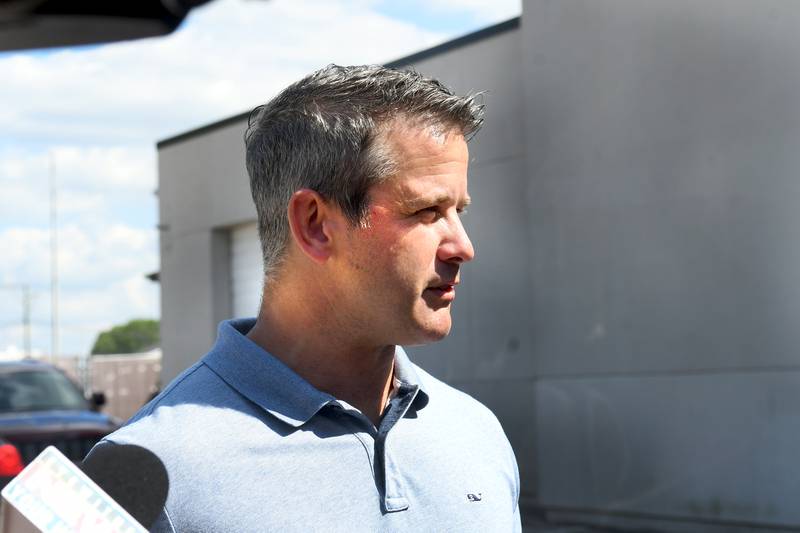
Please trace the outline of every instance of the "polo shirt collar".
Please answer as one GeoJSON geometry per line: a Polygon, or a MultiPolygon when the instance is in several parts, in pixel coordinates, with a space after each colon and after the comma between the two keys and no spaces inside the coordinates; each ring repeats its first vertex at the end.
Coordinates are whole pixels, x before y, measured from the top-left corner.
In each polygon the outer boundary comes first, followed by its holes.
{"type": "Polygon", "coordinates": [[[416,409],[420,409],[426,406],[429,400],[428,392],[410,360],[402,347],[397,346],[395,352],[395,360],[394,365],[395,375],[395,379],[399,381],[401,385],[409,388],[414,391],[415,397],[412,404],[416,409]]]}
{"type": "MultiPolygon", "coordinates": [[[[298,427],[307,422],[327,405],[338,403],[335,397],[317,389],[275,357],[246,337],[246,333],[255,325],[255,318],[225,321],[219,324],[216,343],[210,352],[203,358],[203,362],[230,386],[277,418],[294,427],[298,427]]],[[[395,377],[404,385],[411,387],[417,391],[414,402],[419,410],[428,403],[428,396],[418,375],[403,349],[398,346],[395,352],[395,377]]]]}

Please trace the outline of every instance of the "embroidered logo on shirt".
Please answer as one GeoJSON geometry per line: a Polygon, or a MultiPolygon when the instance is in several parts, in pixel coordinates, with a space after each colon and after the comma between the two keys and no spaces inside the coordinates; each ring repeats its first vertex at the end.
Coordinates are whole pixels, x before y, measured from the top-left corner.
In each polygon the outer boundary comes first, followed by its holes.
{"type": "Polygon", "coordinates": [[[482,500],[482,493],[468,493],[467,495],[467,499],[471,502],[477,502],[482,500]]]}

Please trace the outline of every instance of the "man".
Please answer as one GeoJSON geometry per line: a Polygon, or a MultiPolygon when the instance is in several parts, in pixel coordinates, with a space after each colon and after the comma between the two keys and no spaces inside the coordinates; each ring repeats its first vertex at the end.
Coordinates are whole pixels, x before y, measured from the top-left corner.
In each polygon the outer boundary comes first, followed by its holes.
{"type": "Polygon", "coordinates": [[[447,336],[461,265],[473,258],[474,250],[459,217],[470,201],[467,188],[468,138],[481,126],[483,110],[473,97],[456,96],[438,82],[413,73],[378,67],[340,67],[331,65],[290,86],[251,117],[246,137],[247,166],[258,216],[266,281],[258,319],[223,322],[213,350],[181,375],[127,424],[98,446],[133,443],[151,449],[167,465],[170,493],[156,531],[519,531],[517,466],[510,446],[496,418],[480,403],[440,382],[410,362],[400,346],[427,343],[447,336]]]}

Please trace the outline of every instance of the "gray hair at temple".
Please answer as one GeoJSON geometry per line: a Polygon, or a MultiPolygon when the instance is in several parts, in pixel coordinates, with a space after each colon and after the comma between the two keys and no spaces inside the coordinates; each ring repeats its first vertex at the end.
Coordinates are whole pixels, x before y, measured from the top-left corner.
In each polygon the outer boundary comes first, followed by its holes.
{"type": "Polygon", "coordinates": [[[346,66],[330,65],[289,86],[268,103],[255,109],[250,116],[245,137],[247,169],[250,177],[251,191],[257,212],[265,275],[269,279],[275,276],[285,256],[289,235],[287,207],[293,192],[305,188],[316,190],[323,198],[336,204],[353,224],[364,222],[368,206],[370,187],[390,177],[396,165],[384,141],[381,128],[396,119],[408,120],[423,127],[436,127],[447,131],[456,130],[469,139],[483,124],[483,107],[479,94],[457,95],[438,81],[411,71],[403,71],[380,66],[346,66]]]}

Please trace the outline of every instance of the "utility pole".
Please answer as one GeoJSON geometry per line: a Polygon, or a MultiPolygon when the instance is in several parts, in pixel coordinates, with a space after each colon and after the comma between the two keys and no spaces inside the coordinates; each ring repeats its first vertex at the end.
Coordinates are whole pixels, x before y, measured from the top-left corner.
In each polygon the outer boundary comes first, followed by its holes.
{"type": "Polygon", "coordinates": [[[59,351],[58,310],[58,238],[57,215],[57,192],[55,154],[51,150],[49,153],[49,174],[50,196],[50,228],[51,282],[50,286],[51,298],[51,345],[50,362],[54,363],[59,351]]]}
{"type": "Polygon", "coordinates": [[[32,354],[31,341],[31,299],[30,286],[27,284],[22,284],[22,305],[23,313],[22,317],[23,333],[23,339],[24,353],[26,358],[30,358],[32,354]]]}
{"type": "Polygon", "coordinates": [[[25,357],[31,357],[32,353],[31,336],[31,292],[30,285],[26,283],[20,284],[8,284],[0,285],[0,289],[15,290],[21,290],[22,302],[22,314],[21,318],[23,341],[23,349],[25,357]]]}

